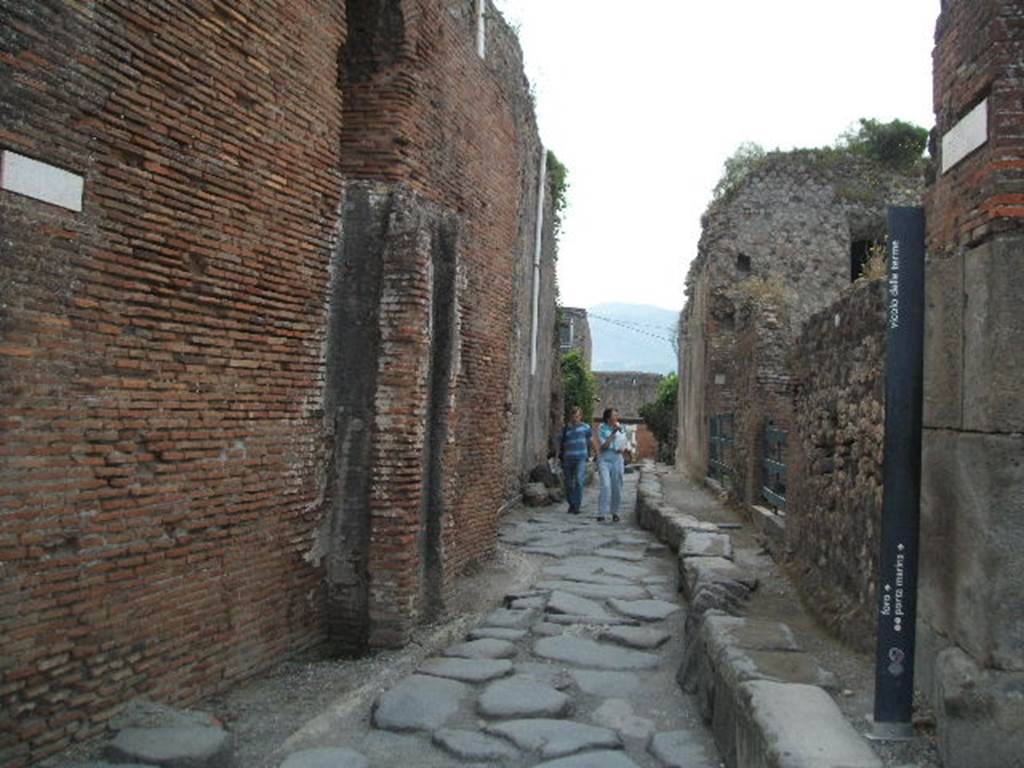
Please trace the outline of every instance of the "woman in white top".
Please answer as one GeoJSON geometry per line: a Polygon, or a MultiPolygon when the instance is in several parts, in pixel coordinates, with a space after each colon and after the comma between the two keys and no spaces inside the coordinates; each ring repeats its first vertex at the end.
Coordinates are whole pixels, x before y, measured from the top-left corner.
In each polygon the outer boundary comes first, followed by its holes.
{"type": "Polygon", "coordinates": [[[624,428],[619,424],[619,412],[613,408],[607,408],[603,414],[603,422],[599,428],[597,439],[599,449],[598,468],[601,482],[598,511],[595,519],[601,523],[610,514],[613,522],[619,522],[619,511],[624,473],[624,461],[623,454],[627,446],[627,439],[624,428]]]}

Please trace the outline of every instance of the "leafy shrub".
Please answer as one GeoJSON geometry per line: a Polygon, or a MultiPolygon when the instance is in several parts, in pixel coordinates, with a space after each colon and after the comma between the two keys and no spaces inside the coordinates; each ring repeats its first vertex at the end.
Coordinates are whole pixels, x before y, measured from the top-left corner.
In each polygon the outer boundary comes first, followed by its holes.
{"type": "Polygon", "coordinates": [[[838,138],[837,148],[868,157],[888,167],[903,171],[911,170],[922,158],[928,139],[928,129],[897,119],[884,124],[876,119],[860,118],[858,127],[852,127],[838,138]]]}
{"type": "Polygon", "coordinates": [[[565,421],[569,422],[572,409],[578,405],[583,411],[583,418],[586,423],[591,423],[593,419],[593,407],[596,395],[596,385],[595,380],[579,350],[571,350],[562,357],[561,367],[563,379],[565,412],[565,421]]]}
{"type": "Polygon", "coordinates": [[[655,402],[642,405],[639,412],[648,427],[659,443],[659,460],[666,463],[670,463],[674,461],[677,437],[677,405],[678,377],[676,373],[671,373],[660,382],[655,402]]]}
{"type": "Polygon", "coordinates": [[[744,181],[760,164],[766,156],[766,152],[762,146],[752,142],[745,142],[740,144],[731,156],[726,159],[722,176],[716,185],[713,192],[713,201],[728,200],[744,181]]]}

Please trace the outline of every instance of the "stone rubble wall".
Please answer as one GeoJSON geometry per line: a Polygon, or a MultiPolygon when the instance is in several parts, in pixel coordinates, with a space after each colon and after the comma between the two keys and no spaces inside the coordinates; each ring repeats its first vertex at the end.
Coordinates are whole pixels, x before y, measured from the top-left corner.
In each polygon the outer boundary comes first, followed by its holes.
{"type": "Polygon", "coordinates": [[[875,632],[876,586],[882,500],[882,468],[884,433],[884,381],[887,291],[884,281],[861,281],[849,288],[837,302],[809,319],[793,348],[793,371],[796,381],[795,410],[786,522],[786,549],[794,564],[805,602],[829,627],[855,648],[870,652],[875,632]]]}

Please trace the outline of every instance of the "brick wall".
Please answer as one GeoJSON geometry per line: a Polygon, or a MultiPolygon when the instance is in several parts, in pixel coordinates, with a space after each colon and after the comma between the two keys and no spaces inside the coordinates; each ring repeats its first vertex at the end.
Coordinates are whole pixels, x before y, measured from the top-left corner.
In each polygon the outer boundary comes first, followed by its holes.
{"type": "Polygon", "coordinates": [[[640,418],[640,409],[643,405],[652,403],[657,399],[658,387],[664,377],[660,374],[636,372],[603,372],[593,371],[596,388],[595,415],[599,415],[605,409],[610,407],[618,410],[621,419],[635,420],[640,418]]]}
{"type": "Polygon", "coordinates": [[[786,527],[786,541],[801,592],[822,621],[852,646],[868,652],[874,644],[877,564],[882,502],[882,469],[884,430],[884,380],[887,294],[885,281],[861,281],[847,289],[834,304],[810,318],[793,348],[793,372],[797,381],[795,397],[795,427],[790,434],[790,457],[786,527]]]}
{"type": "Polygon", "coordinates": [[[935,708],[939,749],[945,764],[994,768],[1015,763],[1024,752],[1024,733],[1020,728],[1020,692],[1024,684],[1024,537],[1020,515],[1024,505],[1024,403],[1019,391],[1024,375],[1024,320],[1019,301],[1024,291],[1024,211],[1024,5],[1018,0],[945,0],[937,26],[934,76],[937,137],[945,136],[977,104],[987,99],[988,126],[984,144],[946,172],[937,174],[927,196],[929,252],[926,275],[925,362],[917,681],[935,708]]]}
{"type": "MultiPolygon", "coordinates": [[[[524,259],[532,264],[540,148],[517,43],[503,22],[490,11],[487,59],[476,55],[473,2],[236,2],[198,1],[46,5],[15,0],[6,4],[0,52],[9,75],[0,79],[0,146],[85,176],[85,206],[80,214],[0,191],[5,250],[0,272],[0,676],[3,716],[0,765],[21,766],[99,731],[120,702],[140,694],[175,704],[194,700],[329,635],[339,648],[401,643],[414,623],[438,609],[458,572],[491,552],[505,485],[502,467],[516,467],[528,450],[501,438],[513,421],[534,418],[509,406],[528,392],[550,397],[550,373],[517,380],[531,331],[520,320],[533,285],[523,285],[524,259]]],[[[554,351],[554,302],[542,309],[541,356],[554,351]]],[[[545,233],[544,285],[554,280],[549,231],[545,233]]]]}
{"type": "Polygon", "coordinates": [[[117,702],[141,693],[168,701],[188,701],[320,639],[318,572],[303,560],[322,461],[320,409],[327,259],[341,191],[338,164],[341,118],[336,57],[347,31],[338,4],[329,2],[41,4],[6,2],[0,44],[5,74],[0,80],[1,146],[85,176],[84,210],[78,214],[8,193],[0,193],[0,217],[5,241],[0,280],[0,478],[0,669],[4,719],[0,765],[21,766],[99,730],[117,702]]]}

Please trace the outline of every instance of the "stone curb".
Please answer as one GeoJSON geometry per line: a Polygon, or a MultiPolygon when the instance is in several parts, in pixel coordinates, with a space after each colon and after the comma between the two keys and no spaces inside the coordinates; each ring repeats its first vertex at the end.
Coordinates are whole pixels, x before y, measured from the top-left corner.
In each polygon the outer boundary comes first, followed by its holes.
{"type": "Polygon", "coordinates": [[[740,614],[758,580],[733,562],[730,538],[715,527],[680,512],[665,503],[657,473],[649,463],[643,469],[638,487],[637,516],[639,523],[678,553],[680,588],[690,605],[684,635],[684,657],[676,678],[684,691],[696,695],[702,716],[709,723],[724,764],[730,768],[881,768],[882,763],[866,740],[852,728],[826,689],[835,689],[838,681],[801,648],[786,623],[743,618],[740,614]]]}

